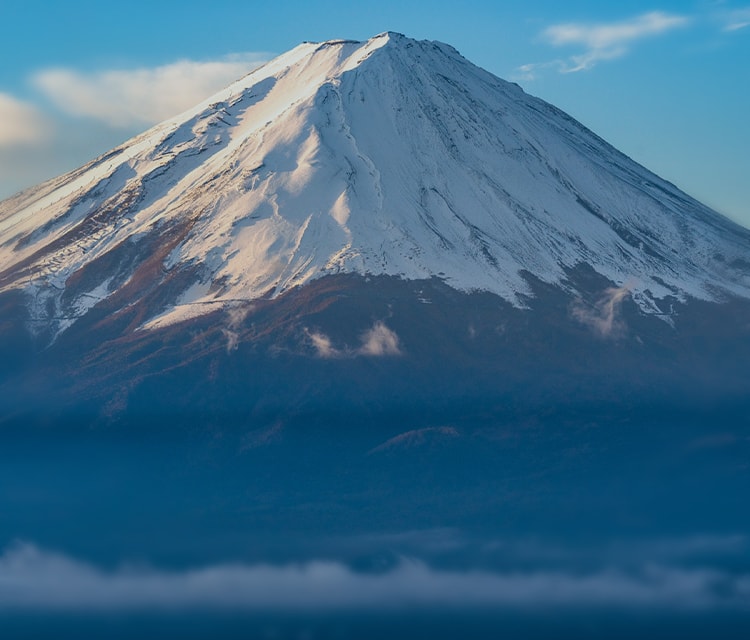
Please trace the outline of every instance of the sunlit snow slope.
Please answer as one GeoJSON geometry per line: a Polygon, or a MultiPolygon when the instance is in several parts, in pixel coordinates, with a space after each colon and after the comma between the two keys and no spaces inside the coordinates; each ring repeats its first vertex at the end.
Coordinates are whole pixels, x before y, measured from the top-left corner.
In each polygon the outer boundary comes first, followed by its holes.
{"type": "Polygon", "coordinates": [[[524,272],[567,287],[566,270],[585,262],[618,285],[627,284],[644,311],[666,296],[718,299],[727,294],[749,295],[750,234],[636,164],[559,110],[469,63],[450,46],[387,33],[364,42],[305,43],[260,68],[188,112],[159,125],[78,170],[0,203],[0,290],[21,289],[27,293],[33,319],[54,321],[62,331],[101,299],[120,295],[124,306],[159,288],[161,304],[139,326],[146,328],[198,315],[225,304],[276,294],[328,273],[397,274],[410,279],[438,276],[459,290],[486,289],[520,305],[529,290],[524,272]]]}

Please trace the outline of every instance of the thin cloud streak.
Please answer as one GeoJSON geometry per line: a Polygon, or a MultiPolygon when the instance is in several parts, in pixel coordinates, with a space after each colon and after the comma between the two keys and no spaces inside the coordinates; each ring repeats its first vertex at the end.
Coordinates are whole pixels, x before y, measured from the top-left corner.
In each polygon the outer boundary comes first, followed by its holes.
{"type": "Polygon", "coordinates": [[[688,611],[725,609],[746,610],[750,592],[750,576],[709,568],[678,568],[650,566],[634,573],[608,569],[588,573],[540,570],[508,572],[437,570],[419,561],[402,559],[390,572],[372,574],[357,572],[343,564],[330,561],[318,561],[283,566],[227,564],[180,571],[167,571],[128,567],[109,572],[60,554],[47,552],[29,544],[16,544],[0,556],[0,610],[13,611],[177,610],[181,609],[290,611],[353,610],[391,610],[426,607],[503,607],[528,609],[614,607],[623,609],[688,611]]]}
{"type": "Polygon", "coordinates": [[[230,306],[227,310],[227,325],[221,331],[227,341],[227,353],[230,353],[238,348],[240,340],[240,330],[249,313],[254,309],[254,305],[248,305],[236,306],[230,306]]]}
{"type": "Polygon", "coordinates": [[[593,24],[573,23],[560,24],[549,27],[542,33],[542,37],[553,46],[582,45],[588,49],[585,53],[570,57],[572,64],[563,70],[568,73],[591,69],[597,62],[618,58],[626,54],[631,44],[645,38],[659,35],[687,25],[691,20],[684,16],[674,15],[656,11],[647,13],[631,19],[618,22],[593,24]]]}
{"type": "Polygon", "coordinates": [[[729,12],[725,22],[724,31],[729,32],[733,32],[745,29],[750,27],[750,7],[729,12]]]}
{"type": "Polygon", "coordinates": [[[256,68],[271,56],[263,53],[243,53],[230,55],[218,60],[210,61],[181,60],[173,63],[156,67],[125,70],[107,70],[90,73],[65,68],[40,70],[31,79],[33,85],[67,115],[92,118],[103,122],[112,127],[124,127],[153,124],[174,116],[191,107],[256,68]]]}
{"type": "Polygon", "coordinates": [[[620,58],[628,53],[634,43],[645,38],[658,36],[690,24],[692,20],[690,17],[654,11],[622,21],[607,23],[564,23],[550,26],[543,31],[540,36],[543,41],[555,47],[562,47],[578,45],[585,48],[584,52],[565,59],[523,65],[517,69],[517,77],[526,80],[533,80],[538,72],[551,67],[560,73],[573,73],[590,69],[600,62],[620,58]]]}
{"type": "Polygon", "coordinates": [[[684,26],[689,23],[689,18],[684,16],[672,15],[661,12],[650,12],[632,19],[611,23],[586,24],[580,23],[568,23],[556,25],[547,28],[543,33],[544,38],[555,46],[560,46],[572,44],[581,44],[592,50],[597,49],[605,50],[614,47],[619,47],[644,37],[656,35],[684,26]]]}

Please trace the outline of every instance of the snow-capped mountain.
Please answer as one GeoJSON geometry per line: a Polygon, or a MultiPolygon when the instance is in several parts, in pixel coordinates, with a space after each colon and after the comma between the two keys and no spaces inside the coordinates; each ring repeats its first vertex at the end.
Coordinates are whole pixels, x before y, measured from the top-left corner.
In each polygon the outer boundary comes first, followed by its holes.
{"type": "Polygon", "coordinates": [[[750,297],[750,233],[710,210],[623,155],[560,110],[471,64],[449,45],[385,33],[366,42],[340,41],[305,43],[261,67],[193,109],[155,127],[78,170],[0,203],[0,292],[24,291],[33,325],[57,335],[105,299],[112,308],[132,305],[148,295],[153,301],[134,329],[162,327],[250,300],[271,297],[329,274],[391,275],[411,280],[437,277],[459,291],[490,291],[520,308],[531,294],[529,276],[576,293],[569,271],[586,264],[614,286],[626,287],[643,312],[660,312],[661,300],[720,300],[733,295],[750,297]]]}
{"type": "MultiPolygon", "coordinates": [[[[286,557],[294,564],[316,547],[323,559],[340,550],[356,574],[379,576],[391,558],[435,547],[435,567],[453,567],[463,553],[470,576],[482,565],[538,573],[526,555],[546,535],[554,605],[568,602],[559,585],[562,540],[570,541],[570,558],[596,547],[606,575],[641,575],[649,588],[636,597],[651,606],[651,587],[677,575],[668,597],[692,629],[705,602],[745,607],[750,471],[750,234],[627,158],[559,110],[470,64],[449,46],[386,33],[367,42],[305,43],[200,104],[79,169],[0,204],[0,540],[31,540],[53,549],[100,549],[104,567],[161,552],[167,566],[200,548],[235,574],[234,561],[265,547],[268,568],[286,557]],[[611,565],[612,549],[631,536],[645,562],[611,565]],[[652,564],[655,550],[683,560],[695,575],[652,564]],[[706,598],[684,599],[684,583],[700,574],[706,598]],[[413,532],[454,530],[461,533],[432,543],[413,532]],[[362,557],[351,535],[371,549],[362,557]],[[659,543],[641,546],[644,531],[659,543]],[[703,564],[714,552],[718,571],[703,564]]],[[[91,564],[78,571],[96,589],[121,573],[91,564]]],[[[24,554],[45,586],[45,564],[72,566],[64,557],[24,554]]],[[[598,602],[601,582],[587,572],[575,568],[598,602]]],[[[324,636],[354,635],[315,617],[324,636]]],[[[602,630],[587,604],[581,629],[602,630]]],[[[153,579],[138,561],[122,575],[153,579]]],[[[405,610],[432,613],[408,597],[405,610]]],[[[77,612],[56,596],[63,618],[77,612]]],[[[394,636],[375,624],[370,637],[394,636]]],[[[465,638],[469,624],[446,633],[465,638]]]]}

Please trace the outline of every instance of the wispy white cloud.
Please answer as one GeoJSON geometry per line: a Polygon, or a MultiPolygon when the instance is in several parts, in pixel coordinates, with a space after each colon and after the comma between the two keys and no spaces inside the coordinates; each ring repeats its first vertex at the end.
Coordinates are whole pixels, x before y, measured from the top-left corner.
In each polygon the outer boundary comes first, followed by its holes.
{"type": "Polygon", "coordinates": [[[147,126],[178,114],[236,80],[272,56],[264,53],[232,54],[213,61],[184,60],[154,67],[125,70],[103,70],[87,73],[74,69],[44,69],[32,75],[29,80],[52,105],[34,104],[0,92],[0,200],[18,190],[75,168],[143,130],[147,126]]]}
{"type": "Polygon", "coordinates": [[[50,119],[31,103],[20,100],[6,93],[0,93],[0,147],[13,147],[27,145],[35,145],[42,142],[50,136],[54,128],[50,119]]]}
{"type": "Polygon", "coordinates": [[[315,350],[317,356],[321,358],[343,358],[361,356],[379,357],[388,356],[398,356],[402,355],[399,336],[382,322],[378,321],[372,327],[362,334],[360,347],[354,349],[346,347],[340,349],[335,347],[330,337],[323,333],[318,331],[305,330],[307,336],[315,350]]]}
{"type": "Polygon", "coordinates": [[[689,21],[688,17],[668,14],[661,12],[650,12],[640,16],[620,22],[591,24],[577,23],[565,23],[548,27],[543,33],[544,37],[552,44],[557,46],[573,44],[581,44],[590,49],[605,50],[626,45],[636,40],[649,36],[657,35],[675,28],[685,26],[689,21]]]}
{"type": "Polygon", "coordinates": [[[318,331],[308,331],[306,332],[318,357],[326,359],[344,357],[347,355],[347,351],[342,351],[335,348],[330,337],[318,331]]]}
{"type": "Polygon", "coordinates": [[[86,73],[74,69],[56,68],[39,71],[32,78],[32,83],[60,109],[70,115],[94,118],[114,127],[126,127],[134,125],[150,125],[171,117],[194,105],[244,75],[271,56],[261,53],[241,53],[210,61],[182,60],[157,67],[122,70],[108,70],[86,73]]]}
{"type": "Polygon", "coordinates": [[[390,329],[382,322],[378,322],[362,336],[362,344],[358,352],[360,355],[377,356],[388,356],[401,355],[398,336],[394,331],[390,329]]]}
{"type": "Polygon", "coordinates": [[[627,283],[621,287],[614,287],[606,289],[593,307],[586,305],[580,301],[573,306],[571,312],[574,318],[593,329],[596,333],[603,337],[617,336],[622,331],[623,326],[619,318],[619,313],[622,301],[630,295],[631,287],[627,283]]]}
{"type": "Polygon", "coordinates": [[[592,24],[578,23],[567,23],[550,26],[542,32],[542,37],[554,46],[583,45],[586,49],[585,53],[570,57],[571,64],[563,71],[574,72],[589,69],[600,61],[617,58],[627,53],[634,42],[645,38],[659,35],[690,24],[690,18],[683,16],[654,11],[630,19],[617,22],[592,24]]]}
{"type": "Polygon", "coordinates": [[[110,572],[60,554],[47,552],[29,544],[17,544],[0,556],[0,610],[15,611],[174,610],[178,609],[292,611],[400,609],[404,607],[500,607],[538,609],[553,607],[614,607],[632,610],[680,610],[745,609],[750,595],[750,576],[742,573],[735,574],[716,568],[679,568],[651,565],[637,571],[593,570],[588,573],[546,570],[512,571],[508,572],[437,570],[420,561],[402,559],[389,571],[372,574],[357,572],[338,562],[318,561],[284,566],[225,564],[180,571],[166,571],[127,566],[110,572]]]}
{"type": "Polygon", "coordinates": [[[724,31],[730,32],[742,30],[750,27],[750,7],[734,10],[726,14],[725,19],[724,31]]]}
{"type": "Polygon", "coordinates": [[[579,46],[583,48],[583,52],[564,59],[559,59],[547,62],[526,64],[517,69],[517,76],[522,79],[531,80],[542,70],[551,68],[561,73],[572,73],[590,69],[600,62],[619,58],[628,53],[636,42],[643,39],[660,35],[688,25],[692,19],[686,16],[654,11],[624,20],[606,23],[586,23],[574,22],[557,24],[548,27],[539,35],[543,41],[555,47],[579,46]]]}
{"type": "Polygon", "coordinates": [[[230,306],[227,310],[227,324],[221,331],[227,341],[227,354],[237,349],[239,345],[240,337],[239,331],[247,316],[254,308],[254,305],[245,305],[239,306],[230,306]]]}
{"type": "Polygon", "coordinates": [[[512,80],[517,81],[530,81],[534,80],[543,72],[547,70],[553,70],[563,73],[568,66],[565,60],[558,59],[552,61],[537,63],[527,63],[517,68],[512,76],[512,80]]]}

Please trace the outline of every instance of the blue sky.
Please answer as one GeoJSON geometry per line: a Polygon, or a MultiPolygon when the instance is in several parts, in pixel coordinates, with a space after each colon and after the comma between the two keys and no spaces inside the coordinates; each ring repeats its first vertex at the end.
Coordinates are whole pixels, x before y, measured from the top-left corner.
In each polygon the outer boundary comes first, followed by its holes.
{"type": "Polygon", "coordinates": [[[364,39],[386,30],[448,42],[475,63],[567,111],[624,152],[718,210],[750,227],[750,1],[715,0],[603,3],[586,0],[559,2],[544,0],[492,2],[482,0],[417,2],[386,0],[364,2],[278,0],[274,3],[224,0],[108,3],[80,0],[58,3],[36,0],[2,0],[0,22],[0,197],[75,167],[171,114],[191,105],[259,63],[304,41],[340,38],[364,39]]]}

